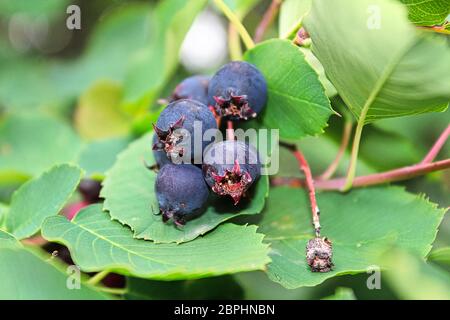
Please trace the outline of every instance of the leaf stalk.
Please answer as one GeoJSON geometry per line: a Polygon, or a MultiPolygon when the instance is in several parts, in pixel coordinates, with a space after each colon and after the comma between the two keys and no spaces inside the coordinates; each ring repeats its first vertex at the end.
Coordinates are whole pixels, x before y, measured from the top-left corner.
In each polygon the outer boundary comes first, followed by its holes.
{"type": "Polygon", "coordinates": [[[96,285],[99,283],[110,273],[109,270],[102,270],[90,278],[87,282],[88,284],[92,285],[96,285]]]}
{"type": "Polygon", "coordinates": [[[233,25],[234,26],[241,37],[247,49],[252,49],[255,45],[253,41],[248,32],[241,22],[237,15],[227,6],[223,0],[213,0],[216,5],[233,25]]]}

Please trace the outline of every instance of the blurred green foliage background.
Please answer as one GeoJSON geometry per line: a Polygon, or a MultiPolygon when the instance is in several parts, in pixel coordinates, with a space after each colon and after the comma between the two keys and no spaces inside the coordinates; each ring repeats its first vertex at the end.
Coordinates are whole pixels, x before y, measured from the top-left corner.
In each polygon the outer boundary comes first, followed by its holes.
{"type": "MultiPolygon", "coordinates": [[[[56,163],[75,161],[92,177],[101,179],[114,162],[116,156],[134,138],[149,130],[161,109],[158,99],[167,97],[180,80],[192,73],[212,73],[219,66],[229,59],[227,45],[227,22],[213,5],[207,5],[194,24],[197,33],[188,37],[188,42],[183,43],[184,36],[190,25],[191,13],[206,4],[198,1],[171,1],[47,0],[43,1],[3,0],[0,4],[0,202],[9,203],[12,192],[22,183],[56,163]],[[72,3],[81,8],[81,30],[66,29],[67,8],[72,3]],[[209,37],[200,33],[212,28],[219,38],[211,45],[209,37]],[[198,62],[212,56],[203,64],[198,62]]],[[[378,299],[401,298],[429,298],[441,284],[421,270],[405,266],[407,272],[382,278],[382,290],[369,290],[366,286],[367,275],[335,277],[316,287],[288,290],[270,281],[261,271],[216,278],[176,283],[181,295],[172,296],[173,286],[163,282],[131,279],[129,298],[236,298],[261,299],[316,299],[336,294],[338,298],[378,299]]],[[[367,127],[364,132],[358,168],[360,174],[390,169],[419,162],[450,120],[449,112],[441,114],[431,114],[380,121],[367,127]]],[[[339,146],[343,123],[341,118],[332,116],[325,135],[303,139],[299,144],[311,163],[313,172],[319,173],[326,168],[335,155],[339,146]]],[[[450,171],[446,170],[400,183],[413,193],[423,193],[444,208],[450,206],[450,171]]],[[[227,3],[244,16],[244,24],[252,33],[271,1],[231,1],[227,3]]],[[[282,150],[280,176],[300,176],[295,160],[286,150],[282,150]]],[[[450,246],[450,218],[447,214],[435,244],[436,248],[450,246]]],[[[278,23],[274,23],[265,37],[269,38],[278,35],[278,23]]],[[[401,262],[408,266],[414,265],[414,258],[401,255],[401,262]]],[[[450,148],[448,143],[439,158],[450,157],[450,148]]],[[[343,160],[337,174],[345,174],[346,164],[343,160]]]]}

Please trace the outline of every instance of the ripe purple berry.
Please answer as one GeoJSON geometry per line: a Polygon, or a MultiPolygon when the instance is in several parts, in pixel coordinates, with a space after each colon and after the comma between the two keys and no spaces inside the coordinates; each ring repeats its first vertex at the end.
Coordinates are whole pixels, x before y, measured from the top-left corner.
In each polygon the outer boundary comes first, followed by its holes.
{"type": "Polygon", "coordinates": [[[99,201],[100,201],[100,196],[99,196],[101,188],[101,183],[98,181],[90,179],[82,179],[78,186],[78,190],[81,194],[83,198],[83,200],[89,203],[95,203],[99,201]]]}
{"type": "Polygon", "coordinates": [[[171,218],[177,226],[184,225],[187,217],[198,212],[205,204],[209,195],[209,191],[202,174],[201,169],[193,165],[187,164],[166,164],[158,173],[155,186],[157,199],[162,216],[163,222],[167,222],[171,218]]]}
{"type": "Polygon", "coordinates": [[[202,75],[196,75],[187,78],[182,81],[175,89],[170,98],[170,102],[182,99],[189,99],[198,101],[208,106],[209,99],[208,98],[208,88],[209,82],[211,77],[202,75]]]}
{"type": "Polygon", "coordinates": [[[216,113],[231,120],[236,120],[254,118],[257,114],[261,112],[267,101],[267,86],[265,78],[259,70],[251,64],[241,61],[234,61],[223,66],[213,77],[210,81],[208,90],[208,94],[210,98],[210,103],[215,106],[216,113]]]}
{"type": "Polygon", "coordinates": [[[168,158],[173,162],[177,162],[189,152],[192,159],[201,160],[203,151],[211,141],[201,141],[201,148],[195,148],[194,139],[194,128],[201,133],[201,138],[208,129],[217,129],[217,123],[212,113],[207,106],[200,102],[194,100],[182,99],[170,103],[162,112],[158,119],[157,124],[153,126],[158,139],[152,148],[155,150],[164,150],[168,158]],[[190,150],[185,149],[190,145],[190,150]]]}
{"type": "Polygon", "coordinates": [[[236,206],[241,198],[250,187],[260,176],[261,165],[258,153],[255,148],[242,141],[228,140],[210,145],[205,151],[203,166],[202,167],[204,176],[207,183],[217,195],[228,195],[232,197],[236,206]]]}

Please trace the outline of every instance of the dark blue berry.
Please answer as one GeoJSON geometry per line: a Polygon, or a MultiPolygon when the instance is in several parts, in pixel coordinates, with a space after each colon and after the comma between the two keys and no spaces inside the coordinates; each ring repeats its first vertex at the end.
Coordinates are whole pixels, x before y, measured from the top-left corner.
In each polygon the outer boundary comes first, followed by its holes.
{"type": "Polygon", "coordinates": [[[166,164],[158,173],[155,186],[157,199],[164,223],[170,219],[172,219],[176,225],[183,225],[188,217],[198,212],[205,204],[209,194],[209,190],[203,177],[202,170],[194,165],[186,164],[166,164]]]}
{"type": "Polygon", "coordinates": [[[234,61],[223,66],[213,77],[210,81],[208,91],[208,95],[210,99],[210,104],[214,105],[216,113],[224,117],[234,120],[253,118],[263,110],[267,100],[267,86],[265,78],[259,70],[251,64],[241,61],[234,61]]]}
{"type": "Polygon", "coordinates": [[[202,158],[203,151],[211,141],[195,141],[200,145],[195,148],[194,139],[194,126],[199,134],[197,138],[202,139],[205,132],[210,129],[217,129],[217,123],[212,113],[207,106],[200,102],[194,100],[182,99],[170,103],[162,112],[158,119],[157,123],[154,127],[155,132],[158,137],[158,141],[153,146],[153,150],[164,150],[168,158],[173,162],[178,163],[182,158],[189,161],[193,158],[195,163],[200,163],[202,158]],[[189,151],[190,158],[186,157],[189,151]],[[190,142],[190,151],[188,148],[190,142]]]}
{"type": "Polygon", "coordinates": [[[203,173],[206,181],[215,193],[219,195],[228,195],[232,197],[236,205],[241,198],[254,182],[260,177],[261,165],[258,153],[255,148],[242,141],[228,140],[210,145],[205,151],[203,166],[203,173]]]}
{"type": "Polygon", "coordinates": [[[89,179],[82,179],[78,186],[78,190],[81,194],[83,198],[83,200],[89,203],[95,203],[100,201],[100,196],[99,196],[101,188],[101,184],[100,181],[89,179]]]}
{"type": "Polygon", "coordinates": [[[180,84],[178,84],[171,96],[171,102],[182,99],[189,99],[198,101],[208,106],[209,99],[208,98],[208,87],[211,77],[203,75],[196,75],[187,78],[183,80],[180,84]]]}

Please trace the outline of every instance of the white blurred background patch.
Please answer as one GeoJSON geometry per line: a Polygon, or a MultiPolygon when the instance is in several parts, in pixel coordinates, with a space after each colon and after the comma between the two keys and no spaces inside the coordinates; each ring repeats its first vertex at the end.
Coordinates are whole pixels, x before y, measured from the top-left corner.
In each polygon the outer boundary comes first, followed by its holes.
{"type": "Polygon", "coordinates": [[[180,53],[180,60],[182,65],[189,71],[193,73],[207,73],[212,70],[216,69],[226,61],[228,53],[227,48],[227,42],[226,27],[223,21],[217,14],[210,10],[205,10],[196,18],[192,26],[186,36],[183,42],[180,53]]]}

